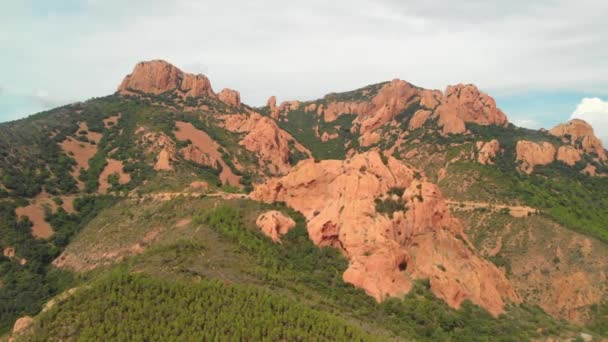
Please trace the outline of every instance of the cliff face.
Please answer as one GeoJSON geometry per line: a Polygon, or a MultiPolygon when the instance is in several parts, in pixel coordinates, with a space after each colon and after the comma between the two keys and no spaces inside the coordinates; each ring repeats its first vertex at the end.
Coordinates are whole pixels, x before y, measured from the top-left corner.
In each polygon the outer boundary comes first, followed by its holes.
{"type": "Polygon", "coordinates": [[[363,289],[380,302],[388,296],[397,296],[407,293],[411,288],[413,279],[428,278],[433,292],[453,307],[458,307],[466,298],[485,308],[494,315],[502,313],[506,302],[520,300],[502,273],[492,264],[478,257],[469,244],[459,222],[450,215],[437,185],[416,179],[414,170],[390,156],[385,164],[378,152],[367,152],[343,161],[327,160],[316,163],[312,160],[301,162],[284,177],[272,179],[256,187],[251,197],[264,202],[283,201],[306,216],[309,236],[318,246],[331,246],[341,249],[350,262],[349,267],[344,274],[344,280],[363,289]],[[381,206],[388,202],[395,203],[403,209],[387,214],[381,206]]]}
{"type": "Polygon", "coordinates": [[[520,164],[520,170],[528,174],[532,173],[536,165],[546,165],[552,163],[555,159],[556,150],[553,144],[546,142],[539,143],[521,140],[516,143],[516,159],[520,164]]]}
{"type": "Polygon", "coordinates": [[[608,157],[600,139],[594,134],[594,131],[591,125],[584,121],[579,119],[574,119],[566,123],[558,125],[549,131],[550,134],[561,137],[563,141],[572,145],[578,149],[582,153],[587,153],[594,154],[598,160],[603,162],[608,160],[608,157]]]}
{"type": "Polygon", "coordinates": [[[165,92],[177,90],[186,97],[209,96],[215,96],[208,78],[203,75],[197,75],[185,73],[176,67],[165,61],[158,60],[141,62],[136,65],[132,73],[124,78],[117,91],[121,94],[129,94],[135,91],[153,94],[160,94],[165,92]]]}

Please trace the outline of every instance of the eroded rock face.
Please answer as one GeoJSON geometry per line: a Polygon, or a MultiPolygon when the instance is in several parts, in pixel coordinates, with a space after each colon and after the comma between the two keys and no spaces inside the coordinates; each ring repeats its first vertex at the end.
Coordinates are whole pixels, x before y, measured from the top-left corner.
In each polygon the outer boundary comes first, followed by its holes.
{"type": "Polygon", "coordinates": [[[595,154],[600,161],[604,161],[608,160],[605,150],[600,139],[595,136],[592,126],[583,120],[578,119],[574,119],[566,123],[558,125],[549,131],[550,134],[560,137],[566,142],[574,146],[578,149],[585,153],[590,153],[595,154]]]}
{"type": "Polygon", "coordinates": [[[480,164],[485,165],[493,165],[496,154],[500,151],[500,146],[498,140],[494,139],[488,142],[479,141],[476,143],[477,155],[477,160],[480,164]]]}
{"type": "Polygon", "coordinates": [[[516,160],[521,163],[519,167],[520,170],[528,174],[532,173],[536,165],[546,165],[551,163],[555,160],[556,150],[553,144],[546,142],[539,143],[523,140],[519,140],[516,145],[516,160]]]}
{"type": "Polygon", "coordinates": [[[140,139],[141,143],[147,148],[147,152],[157,154],[156,161],[154,165],[154,170],[173,171],[173,164],[177,159],[176,152],[177,154],[175,142],[163,132],[150,132],[144,134],[140,139]]]}
{"type": "Polygon", "coordinates": [[[197,75],[185,73],[178,68],[167,62],[162,60],[152,60],[154,61],[141,62],[136,65],[132,73],[124,78],[118,89],[119,94],[132,94],[131,90],[153,94],[160,94],[169,91],[179,90],[185,96],[195,97],[198,96],[215,96],[211,87],[209,79],[203,75],[197,75]]]}
{"type": "Polygon", "coordinates": [[[232,132],[247,133],[239,143],[248,150],[256,153],[261,160],[266,162],[270,171],[274,174],[285,174],[291,167],[289,160],[290,152],[290,145],[294,146],[298,150],[310,156],[310,152],[296,141],[290,134],[279,128],[275,121],[269,118],[256,113],[249,113],[251,114],[227,115],[223,116],[225,128],[232,132]]]}
{"type": "Polygon", "coordinates": [[[581,153],[575,148],[571,146],[562,146],[558,149],[557,154],[557,160],[561,161],[570,166],[572,166],[582,159],[581,157],[581,153]]]}
{"type": "Polygon", "coordinates": [[[453,113],[467,123],[475,123],[481,125],[503,125],[507,123],[507,118],[503,112],[497,107],[494,99],[486,94],[478,90],[476,86],[470,84],[468,85],[459,84],[454,86],[448,86],[444,95],[443,105],[446,113],[453,113]]]}
{"type": "Polygon", "coordinates": [[[345,281],[363,289],[380,302],[388,296],[401,296],[411,289],[413,279],[428,278],[433,292],[451,306],[458,308],[464,299],[469,299],[495,315],[501,313],[507,301],[520,302],[519,298],[501,272],[492,264],[476,256],[465,235],[459,222],[450,215],[437,185],[415,179],[414,170],[392,157],[384,163],[378,152],[373,151],[357,155],[344,161],[326,160],[316,163],[312,160],[302,161],[284,177],[272,179],[257,187],[250,197],[267,202],[283,201],[306,216],[309,237],[316,245],[340,248],[349,260],[349,267],[343,276],[345,281]],[[377,212],[375,199],[388,196],[387,192],[393,188],[405,189],[402,196],[392,199],[403,204],[404,210],[394,212],[391,216],[377,212]]]}
{"type": "Polygon", "coordinates": [[[218,99],[224,103],[230,106],[237,107],[235,108],[240,108],[241,106],[240,93],[237,91],[230,89],[223,89],[218,95],[218,99]]]}
{"type": "Polygon", "coordinates": [[[285,215],[279,211],[273,210],[260,214],[256,221],[256,224],[260,230],[274,242],[276,243],[280,243],[280,237],[285,234],[295,226],[295,221],[288,216],[285,215]]]}

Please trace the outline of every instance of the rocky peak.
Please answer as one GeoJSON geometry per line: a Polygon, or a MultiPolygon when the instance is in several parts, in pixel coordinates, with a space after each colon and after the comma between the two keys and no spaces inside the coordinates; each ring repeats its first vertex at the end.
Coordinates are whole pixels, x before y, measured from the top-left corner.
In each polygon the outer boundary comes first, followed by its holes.
{"type": "Polygon", "coordinates": [[[226,88],[221,91],[218,95],[219,100],[228,105],[233,107],[240,108],[241,105],[240,94],[239,92],[231,89],[226,88]]]}
{"type": "Polygon", "coordinates": [[[452,86],[448,86],[441,100],[441,104],[437,107],[436,114],[439,118],[438,122],[442,129],[443,133],[466,133],[466,127],[465,123],[474,123],[480,125],[505,125],[508,121],[506,115],[496,107],[495,99],[482,92],[480,92],[476,86],[469,84],[467,85],[459,84],[452,86]]]}
{"type": "Polygon", "coordinates": [[[608,158],[600,139],[595,136],[592,126],[583,120],[578,119],[574,119],[566,123],[560,124],[550,130],[549,133],[555,136],[561,137],[563,141],[572,145],[586,153],[595,153],[601,161],[606,161],[608,158]]]}
{"type": "Polygon", "coordinates": [[[169,91],[180,90],[186,97],[207,96],[215,96],[208,78],[201,74],[197,75],[185,73],[173,65],[163,60],[154,60],[138,63],[135,67],[133,72],[124,78],[117,91],[121,94],[131,94],[131,90],[153,94],[160,94],[169,91]]]}

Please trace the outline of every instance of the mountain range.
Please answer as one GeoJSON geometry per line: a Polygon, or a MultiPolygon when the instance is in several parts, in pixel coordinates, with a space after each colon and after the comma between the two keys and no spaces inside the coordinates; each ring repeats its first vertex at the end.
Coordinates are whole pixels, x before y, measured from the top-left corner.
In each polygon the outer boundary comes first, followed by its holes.
{"type": "Polygon", "coordinates": [[[238,90],[226,89],[216,92],[206,76],[187,73],[164,60],[140,62],[111,95],[71,104],[0,125],[0,331],[0,336],[14,340],[156,340],[161,339],[236,340],[600,340],[608,335],[608,155],[589,123],[576,119],[547,130],[531,130],[514,126],[489,95],[470,84],[449,85],[444,91],[424,89],[398,79],[312,100],[278,102],[273,95],[262,108],[242,104],[238,90]]]}

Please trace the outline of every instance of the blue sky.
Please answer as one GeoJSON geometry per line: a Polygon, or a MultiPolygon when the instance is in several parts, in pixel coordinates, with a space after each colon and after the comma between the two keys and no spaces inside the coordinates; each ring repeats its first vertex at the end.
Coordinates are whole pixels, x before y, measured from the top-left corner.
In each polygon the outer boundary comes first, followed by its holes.
{"type": "Polygon", "coordinates": [[[165,59],[190,72],[207,74],[216,90],[227,87],[239,90],[245,103],[261,106],[271,94],[281,100],[318,98],[328,92],[350,90],[370,83],[400,78],[426,88],[443,89],[449,84],[473,83],[494,97],[513,123],[531,128],[548,127],[567,120],[577,111],[576,116],[593,122],[598,135],[608,139],[608,25],[604,24],[608,13],[608,2],[597,0],[545,0],[533,1],[464,0],[459,2],[402,0],[298,1],[288,2],[276,0],[217,2],[189,0],[133,0],[128,2],[115,0],[19,0],[0,3],[0,18],[3,28],[0,32],[0,121],[12,120],[55,106],[112,93],[124,76],[141,60],[165,59]]]}

